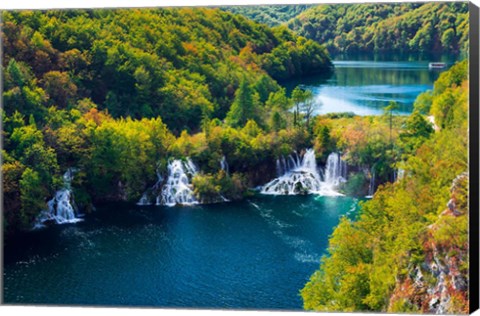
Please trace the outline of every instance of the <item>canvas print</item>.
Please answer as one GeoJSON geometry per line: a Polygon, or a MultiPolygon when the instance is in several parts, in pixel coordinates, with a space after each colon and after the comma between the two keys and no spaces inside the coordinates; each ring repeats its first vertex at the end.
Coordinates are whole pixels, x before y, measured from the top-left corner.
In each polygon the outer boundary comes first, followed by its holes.
{"type": "Polygon", "coordinates": [[[104,306],[170,308],[462,314],[470,313],[471,298],[469,227],[469,47],[469,2],[424,2],[420,3],[381,3],[38,10],[6,10],[1,13],[2,67],[2,156],[3,304],[20,305],[104,306]]]}

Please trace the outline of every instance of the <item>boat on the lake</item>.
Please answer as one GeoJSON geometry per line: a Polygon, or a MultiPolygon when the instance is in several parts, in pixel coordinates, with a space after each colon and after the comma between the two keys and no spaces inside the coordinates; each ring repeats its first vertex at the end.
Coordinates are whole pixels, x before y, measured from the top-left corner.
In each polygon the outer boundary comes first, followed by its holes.
{"type": "Polygon", "coordinates": [[[433,62],[429,63],[429,69],[442,69],[446,67],[447,66],[446,63],[440,62],[433,62]]]}

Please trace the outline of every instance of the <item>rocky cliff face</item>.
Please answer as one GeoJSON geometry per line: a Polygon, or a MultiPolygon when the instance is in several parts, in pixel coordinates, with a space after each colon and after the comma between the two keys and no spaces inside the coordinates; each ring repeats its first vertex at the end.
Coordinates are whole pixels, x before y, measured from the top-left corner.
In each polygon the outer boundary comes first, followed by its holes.
{"type": "Polygon", "coordinates": [[[407,276],[402,279],[398,279],[389,303],[389,311],[396,311],[400,305],[404,309],[426,313],[445,314],[459,314],[468,313],[468,207],[467,203],[468,183],[468,173],[462,173],[453,181],[451,189],[451,197],[446,208],[435,222],[427,227],[426,231],[422,237],[424,260],[409,267],[407,276]]]}

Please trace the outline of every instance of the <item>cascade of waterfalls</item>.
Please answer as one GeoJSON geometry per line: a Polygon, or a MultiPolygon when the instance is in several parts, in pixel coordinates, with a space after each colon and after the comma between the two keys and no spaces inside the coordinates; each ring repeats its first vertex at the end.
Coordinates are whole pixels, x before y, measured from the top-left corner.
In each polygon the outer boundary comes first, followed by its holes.
{"type": "MultiPolygon", "coordinates": [[[[137,205],[145,206],[153,204],[152,200],[155,199],[155,205],[160,205],[173,206],[178,204],[181,205],[191,205],[200,204],[204,202],[197,199],[193,190],[192,179],[198,172],[197,168],[190,158],[184,160],[177,159],[169,161],[167,168],[168,172],[166,179],[157,171],[157,181],[155,185],[145,191],[144,193],[137,203],[137,205]]],[[[225,157],[220,160],[220,168],[225,171],[228,176],[229,172],[229,167],[225,157]]],[[[219,195],[218,200],[212,202],[227,202],[229,201],[226,197],[219,195]]],[[[212,203],[210,199],[207,203],[212,203]]]]}
{"type": "Polygon", "coordinates": [[[192,178],[198,173],[197,168],[188,157],[186,161],[178,160],[178,159],[170,161],[167,167],[168,171],[168,176],[159,196],[157,198],[156,204],[171,206],[178,204],[185,205],[191,205],[199,203],[194,194],[191,182],[192,178]]]}
{"type": "Polygon", "coordinates": [[[316,163],[315,154],[313,149],[307,149],[302,158],[296,152],[286,158],[282,157],[276,160],[277,178],[264,185],[261,190],[261,194],[280,195],[290,195],[315,193],[315,194],[335,196],[335,195],[342,195],[334,190],[341,182],[345,181],[347,170],[345,162],[341,160],[339,155],[335,153],[330,154],[328,158],[325,170],[325,179],[323,182],[316,163]]]}
{"type": "Polygon", "coordinates": [[[45,222],[54,222],[58,224],[75,223],[81,221],[81,219],[77,217],[73,196],[71,188],[71,183],[73,179],[73,174],[76,170],[73,168],[68,168],[63,177],[63,187],[55,193],[54,197],[47,202],[48,209],[41,212],[37,218],[34,227],[37,228],[43,227],[45,222]]]}

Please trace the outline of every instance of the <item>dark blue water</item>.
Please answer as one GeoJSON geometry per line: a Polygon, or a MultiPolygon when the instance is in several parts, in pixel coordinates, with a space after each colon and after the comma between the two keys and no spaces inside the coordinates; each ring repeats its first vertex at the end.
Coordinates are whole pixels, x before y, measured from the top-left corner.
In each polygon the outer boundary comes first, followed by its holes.
{"type": "Polygon", "coordinates": [[[55,226],[23,235],[8,244],[5,253],[4,280],[4,301],[9,304],[110,305],[136,306],[299,310],[303,307],[299,292],[319,265],[319,261],[328,244],[328,238],[342,215],[354,216],[357,201],[348,197],[322,197],[312,196],[265,196],[255,197],[243,202],[191,207],[143,207],[124,205],[112,205],[98,209],[81,223],[55,226]]]}

